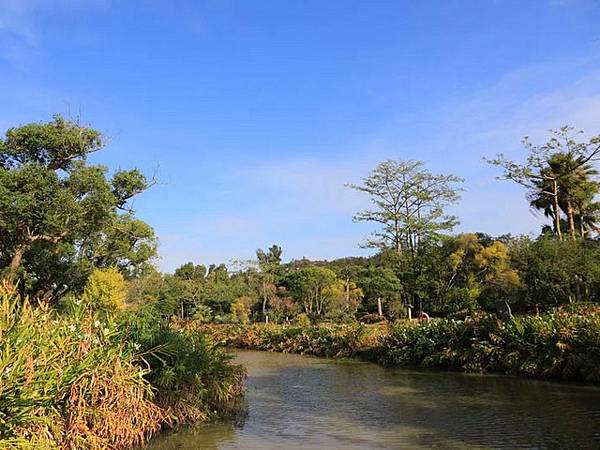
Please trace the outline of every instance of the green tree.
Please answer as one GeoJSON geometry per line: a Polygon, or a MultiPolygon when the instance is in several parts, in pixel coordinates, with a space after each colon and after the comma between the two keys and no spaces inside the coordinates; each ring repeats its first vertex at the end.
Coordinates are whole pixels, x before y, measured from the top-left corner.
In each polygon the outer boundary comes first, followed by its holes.
{"type": "Polygon", "coordinates": [[[272,245],[266,252],[260,248],[256,252],[260,274],[260,293],[262,300],[262,307],[261,312],[266,321],[267,319],[266,313],[269,300],[275,297],[277,289],[275,283],[277,278],[281,272],[281,266],[282,250],[280,246],[276,245],[272,245]]]}
{"type": "Polygon", "coordinates": [[[304,312],[312,318],[322,317],[325,311],[326,305],[331,295],[331,288],[337,280],[336,274],[333,270],[322,267],[308,267],[289,272],[285,277],[283,281],[292,296],[299,304],[303,305],[304,312]]]}
{"type": "Polygon", "coordinates": [[[374,206],[373,209],[357,213],[354,217],[354,221],[365,221],[378,223],[380,227],[366,242],[365,246],[383,249],[395,249],[398,253],[407,249],[414,257],[421,242],[443,231],[451,230],[458,222],[457,218],[444,212],[445,207],[458,201],[460,189],[455,186],[464,180],[452,175],[435,175],[426,170],[421,161],[399,161],[389,160],[381,163],[364,179],[361,185],[349,184],[349,187],[368,194],[374,206]]]}
{"type": "Polygon", "coordinates": [[[362,270],[357,279],[357,283],[371,308],[375,307],[377,313],[380,317],[384,317],[385,310],[386,305],[394,305],[402,300],[403,287],[394,270],[390,268],[373,266],[362,270]]]}
{"type": "Polygon", "coordinates": [[[510,249],[512,265],[519,272],[525,291],[522,307],[531,309],[538,305],[542,307],[557,306],[579,300],[598,302],[600,298],[600,246],[597,241],[577,240],[568,240],[560,241],[544,237],[534,240],[525,237],[514,241],[510,249]]]}
{"type": "MultiPolygon", "coordinates": [[[[107,267],[115,265],[128,274],[137,274],[155,254],[156,242],[151,228],[134,218],[128,203],[131,198],[143,191],[151,184],[138,170],[118,171],[109,179],[105,166],[87,164],[87,156],[103,148],[104,142],[100,132],[75,122],[66,120],[57,115],[52,121],[45,123],[33,123],[9,129],[0,141],[0,262],[11,279],[30,277],[22,285],[50,288],[41,282],[49,282],[51,277],[42,272],[51,270],[59,280],[75,266],[82,276],[66,281],[70,284],[83,283],[95,264],[107,267]],[[35,260],[39,257],[47,267],[41,271],[35,260]]],[[[69,285],[70,290],[78,287],[69,285]]]]}
{"type": "Polygon", "coordinates": [[[82,297],[82,300],[97,310],[109,316],[113,315],[124,308],[126,296],[126,283],[122,274],[115,268],[103,269],[105,270],[97,269],[93,270],[85,286],[82,297]]]}

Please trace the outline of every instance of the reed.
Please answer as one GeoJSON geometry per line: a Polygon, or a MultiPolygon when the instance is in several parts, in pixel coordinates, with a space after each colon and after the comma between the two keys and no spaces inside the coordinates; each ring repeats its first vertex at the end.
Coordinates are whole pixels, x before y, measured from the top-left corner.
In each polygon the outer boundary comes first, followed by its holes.
{"type": "Polygon", "coordinates": [[[43,303],[35,304],[10,292],[3,292],[0,296],[0,448],[123,449],[142,445],[162,427],[208,419],[225,410],[241,392],[243,371],[231,363],[228,355],[219,349],[213,348],[203,336],[171,331],[168,338],[162,335],[152,338],[155,342],[145,348],[133,339],[131,331],[120,321],[95,312],[93,308],[77,300],[69,312],[61,314],[43,303]],[[171,341],[177,337],[177,346],[171,341]]]}

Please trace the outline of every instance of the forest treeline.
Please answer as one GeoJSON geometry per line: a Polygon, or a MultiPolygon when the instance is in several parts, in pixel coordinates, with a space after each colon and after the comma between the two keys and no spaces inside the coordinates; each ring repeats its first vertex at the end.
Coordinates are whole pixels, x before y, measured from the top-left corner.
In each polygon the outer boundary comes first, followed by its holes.
{"type": "Polygon", "coordinates": [[[184,264],[171,275],[153,274],[132,284],[130,301],[155,306],[163,316],[176,316],[220,323],[258,321],[287,322],[300,315],[311,321],[368,321],[400,319],[426,311],[427,315],[461,317],[478,310],[507,313],[535,313],[575,302],[598,302],[600,291],[600,248],[598,239],[600,208],[596,198],[600,187],[593,164],[599,155],[600,143],[598,136],[580,142],[580,133],[569,127],[551,132],[548,142],[538,146],[524,139],[525,163],[514,162],[501,155],[487,161],[503,170],[499,177],[523,185],[530,208],[549,219],[537,236],[492,236],[480,232],[451,234],[459,219],[447,213],[447,208],[459,200],[462,180],[454,175],[431,174],[419,161],[385,161],[378,165],[361,183],[347,185],[369,196],[373,208],[356,214],[353,220],[374,222],[376,230],[362,245],[377,249],[373,257],[352,257],[329,261],[294,260],[285,264],[282,259],[283,249],[277,245],[256,252],[256,259],[231,272],[226,266],[184,264]]]}
{"type": "Polygon", "coordinates": [[[192,318],[207,322],[290,321],[301,315],[312,321],[393,320],[425,312],[432,316],[463,316],[476,310],[531,313],[575,302],[597,302],[600,294],[600,248],[598,239],[600,206],[596,199],[600,186],[594,164],[600,153],[600,137],[584,140],[581,133],[568,126],[551,132],[546,143],[537,145],[524,138],[522,162],[512,161],[501,155],[486,161],[499,168],[499,177],[522,185],[530,208],[548,219],[538,236],[493,236],[480,232],[452,234],[460,219],[447,212],[460,198],[463,180],[452,174],[432,174],[421,161],[382,161],[358,184],[347,185],[369,197],[372,208],[357,213],[353,220],[373,223],[375,231],[361,245],[375,249],[372,257],[351,257],[330,261],[295,260],[284,263],[285,249],[277,245],[256,252],[255,260],[239,262],[234,266],[184,264],[172,274],[159,273],[152,265],[158,245],[152,227],[135,217],[130,200],[155,183],[136,169],[116,171],[109,176],[107,167],[89,164],[87,157],[105,146],[100,132],[56,115],[53,121],[11,128],[0,142],[0,246],[0,260],[6,277],[14,282],[22,294],[43,298],[58,306],[69,295],[80,293],[93,269],[117,269],[128,282],[127,306],[144,309],[163,318],[192,318]]]}

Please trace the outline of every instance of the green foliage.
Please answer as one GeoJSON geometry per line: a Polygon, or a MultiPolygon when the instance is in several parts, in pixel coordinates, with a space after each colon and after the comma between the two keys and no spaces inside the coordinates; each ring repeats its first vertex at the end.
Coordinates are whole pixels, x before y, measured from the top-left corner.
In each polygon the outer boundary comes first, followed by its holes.
{"type": "Polygon", "coordinates": [[[583,133],[568,126],[564,126],[557,130],[551,130],[551,135],[548,141],[540,145],[533,144],[526,136],[523,141],[527,155],[524,163],[509,160],[501,154],[488,162],[503,169],[502,179],[514,181],[527,189],[527,196],[531,206],[536,209],[543,211],[544,215],[552,219],[552,231],[559,240],[563,239],[563,231],[568,231],[570,239],[586,238],[591,230],[597,230],[599,206],[594,197],[600,190],[600,185],[595,178],[597,172],[591,165],[600,152],[600,136],[594,136],[586,142],[578,142],[577,135],[583,133]]]}
{"type": "Polygon", "coordinates": [[[292,325],[206,325],[203,329],[217,341],[235,347],[262,350],[289,352],[335,357],[357,356],[389,365],[410,366],[474,372],[498,372],[542,378],[556,378],[600,382],[600,311],[587,308],[587,314],[558,311],[542,316],[512,317],[504,322],[493,315],[481,313],[466,320],[440,319],[422,322],[399,321],[390,327],[386,325],[344,325],[299,323],[292,325]]]}
{"type": "Polygon", "coordinates": [[[44,306],[35,308],[29,302],[5,293],[1,299],[0,322],[0,447],[25,447],[31,445],[46,448],[122,448],[141,443],[158,429],[164,419],[162,410],[154,404],[151,386],[143,380],[147,372],[139,360],[122,342],[114,325],[101,322],[88,312],[81,310],[74,316],[62,316],[44,306]]]}
{"type": "Polygon", "coordinates": [[[116,313],[124,308],[126,295],[126,286],[124,278],[120,272],[115,268],[103,269],[94,269],[91,274],[84,288],[82,296],[82,301],[93,309],[100,312],[109,317],[114,316],[116,313]]]}
{"type": "Polygon", "coordinates": [[[309,317],[306,313],[300,313],[295,319],[295,324],[300,327],[307,327],[311,325],[311,321],[309,317]]]}
{"type": "Polygon", "coordinates": [[[330,269],[322,267],[308,267],[293,271],[287,274],[283,280],[284,284],[295,301],[302,305],[305,313],[312,318],[322,317],[326,313],[327,304],[331,296],[331,289],[337,278],[335,272],[330,269]]]}
{"type": "Polygon", "coordinates": [[[23,291],[50,293],[59,296],[66,290],[75,291],[81,289],[93,267],[118,267],[124,274],[131,276],[143,273],[156,250],[156,240],[150,227],[132,216],[127,204],[130,199],[147,188],[150,183],[138,170],[116,172],[110,179],[105,166],[87,164],[88,155],[103,148],[103,139],[98,131],[55,115],[52,121],[45,123],[33,123],[9,129],[0,143],[0,260],[4,272],[14,280],[18,278],[23,291]]]}
{"type": "Polygon", "coordinates": [[[562,241],[546,238],[542,238],[535,241],[528,239],[520,239],[512,246],[511,255],[514,266],[519,272],[525,288],[524,305],[530,308],[536,305],[544,307],[555,306],[583,300],[600,302],[600,247],[598,241],[562,241]]]}
{"type": "Polygon", "coordinates": [[[244,297],[240,297],[234,301],[231,308],[232,314],[236,319],[239,323],[246,324],[249,322],[250,306],[251,299],[244,297]]]}
{"type": "Polygon", "coordinates": [[[365,351],[370,344],[368,337],[377,331],[377,329],[369,329],[365,326],[360,324],[335,325],[329,324],[310,325],[303,320],[303,324],[297,323],[293,325],[260,324],[246,325],[206,325],[202,329],[216,341],[226,345],[241,348],[307,354],[330,357],[351,357],[365,351]]]}
{"type": "Polygon", "coordinates": [[[374,207],[373,209],[357,213],[354,217],[354,221],[367,221],[377,223],[380,228],[366,241],[365,246],[383,249],[392,249],[398,252],[407,251],[414,255],[420,244],[441,232],[451,230],[458,222],[456,217],[444,213],[444,208],[458,201],[460,189],[454,186],[464,181],[453,175],[435,175],[426,170],[421,161],[400,161],[389,160],[379,163],[368,176],[362,180],[362,185],[349,184],[349,187],[368,194],[374,207]]]}
{"type": "Polygon", "coordinates": [[[198,305],[194,312],[193,319],[201,323],[210,323],[213,318],[213,313],[211,308],[205,305],[198,305]]]}
{"type": "Polygon", "coordinates": [[[482,314],[473,319],[461,321],[449,320],[439,320],[427,322],[418,325],[399,323],[385,341],[381,353],[385,363],[470,371],[492,371],[546,378],[578,379],[588,381],[600,381],[600,316],[596,314],[587,316],[558,312],[539,317],[531,316],[502,321],[491,315],[482,314]]]}

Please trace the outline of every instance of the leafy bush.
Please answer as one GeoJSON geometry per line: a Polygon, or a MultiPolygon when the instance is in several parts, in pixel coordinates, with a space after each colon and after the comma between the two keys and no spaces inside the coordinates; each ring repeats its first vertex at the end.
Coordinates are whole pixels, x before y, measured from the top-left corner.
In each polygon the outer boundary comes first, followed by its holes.
{"type": "Polygon", "coordinates": [[[176,423],[187,423],[213,418],[235,406],[235,401],[239,398],[245,373],[241,366],[231,364],[232,356],[208,340],[204,334],[195,328],[174,330],[169,324],[152,318],[152,311],[147,311],[143,320],[135,312],[124,318],[122,324],[135,348],[148,367],[148,372],[145,377],[151,384],[157,393],[156,398],[157,403],[166,410],[170,420],[176,423]]]}
{"type": "Polygon", "coordinates": [[[213,340],[222,344],[239,348],[307,354],[331,357],[348,357],[355,356],[373,346],[374,342],[371,336],[375,335],[377,328],[358,324],[341,325],[327,324],[322,324],[305,327],[298,325],[256,324],[246,326],[238,325],[213,325],[201,325],[201,329],[211,336],[213,340]]]}
{"type": "Polygon", "coordinates": [[[91,274],[84,288],[82,299],[96,310],[108,314],[114,314],[124,308],[126,293],[126,285],[124,277],[115,267],[107,269],[94,269],[91,274]]]}
{"type": "Polygon", "coordinates": [[[311,321],[307,314],[305,313],[300,313],[295,319],[295,324],[301,327],[307,327],[311,325],[311,321]]]}

